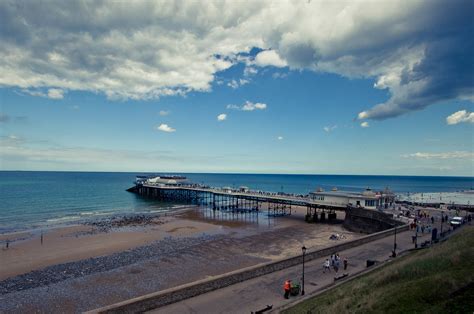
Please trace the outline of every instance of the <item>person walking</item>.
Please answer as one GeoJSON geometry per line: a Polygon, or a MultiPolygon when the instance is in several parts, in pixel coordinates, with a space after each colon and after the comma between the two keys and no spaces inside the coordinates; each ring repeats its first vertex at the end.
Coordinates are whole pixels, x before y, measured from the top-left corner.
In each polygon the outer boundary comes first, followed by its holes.
{"type": "Polygon", "coordinates": [[[324,267],[323,273],[325,273],[327,269],[330,273],[330,264],[329,259],[326,259],[326,260],[323,265],[324,267]]]}
{"type": "Polygon", "coordinates": [[[285,280],[284,287],[284,298],[287,299],[289,298],[291,287],[291,280],[287,280],[286,282],[285,280]]]}
{"type": "Polygon", "coordinates": [[[344,266],[344,270],[347,270],[348,262],[347,258],[344,258],[343,264],[344,266]]]}

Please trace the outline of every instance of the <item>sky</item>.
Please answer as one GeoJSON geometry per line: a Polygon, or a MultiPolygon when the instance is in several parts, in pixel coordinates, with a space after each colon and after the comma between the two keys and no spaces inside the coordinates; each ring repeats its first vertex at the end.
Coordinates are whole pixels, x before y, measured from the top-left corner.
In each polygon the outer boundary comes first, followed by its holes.
{"type": "Polygon", "coordinates": [[[6,1],[0,1],[0,170],[269,173],[474,176],[474,2],[468,1],[212,1],[6,1]]]}

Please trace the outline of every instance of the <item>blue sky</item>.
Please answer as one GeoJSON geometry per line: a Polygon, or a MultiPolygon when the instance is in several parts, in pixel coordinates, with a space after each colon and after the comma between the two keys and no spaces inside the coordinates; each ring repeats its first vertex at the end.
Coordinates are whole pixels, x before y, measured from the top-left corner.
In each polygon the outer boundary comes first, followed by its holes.
{"type": "Polygon", "coordinates": [[[461,12],[472,8],[472,3],[459,1],[447,8],[440,2],[411,5],[403,10],[394,10],[392,2],[382,3],[367,12],[365,3],[340,3],[333,8],[316,1],[315,5],[291,4],[287,7],[262,3],[247,2],[253,10],[229,3],[212,4],[229,14],[222,18],[211,4],[200,5],[196,19],[184,18],[196,10],[187,2],[183,13],[149,8],[150,3],[136,3],[132,9],[109,4],[101,9],[93,3],[46,3],[36,9],[32,5],[21,8],[5,1],[0,8],[8,26],[0,32],[4,46],[0,50],[0,128],[1,143],[0,170],[43,170],[290,173],[428,175],[451,175],[474,176],[473,45],[462,40],[472,35],[472,20],[461,12]],[[262,16],[277,15],[279,21],[299,19],[292,24],[262,25],[262,16]],[[85,18],[83,13],[71,21],[66,18],[77,10],[92,13],[85,18]],[[310,30],[316,26],[331,31],[331,36],[310,30]],[[434,17],[411,20],[406,18],[428,13],[434,17]],[[104,9],[109,13],[94,19],[94,13],[104,9]],[[404,31],[393,31],[402,22],[404,31]],[[460,29],[454,35],[444,29],[460,29]]]}

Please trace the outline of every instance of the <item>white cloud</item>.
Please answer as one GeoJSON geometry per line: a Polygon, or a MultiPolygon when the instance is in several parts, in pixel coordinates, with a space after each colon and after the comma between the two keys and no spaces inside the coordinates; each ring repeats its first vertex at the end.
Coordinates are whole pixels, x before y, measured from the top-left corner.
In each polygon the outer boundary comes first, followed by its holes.
{"type": "Polygon", "coordinates": [[[263,110],[267,108],[267,105],[264,103],[253,103],[249,101],[246,101],[242,108],[243,111],[263,110]]]}
{"type": "Polygon", "coordinates": [[[246,84],[250,83],[250,80],[246,79],[241,79],[237,80],[233,79],[231,81],[227,83],[227,86],[231,87],[233,89],[237,89],[237,88],[246,84]]]}
{"type": "Polygon", "coordinates": [[[264,103],[253,103],[249,101],[246,101],[243,105],[239,106],[240,105],[236,105],[230,104],[225,107],[228,109],[235,110],[248,111],[261,110],[265,110],[267,107],[268,106],[264,103]]]}
{"type": "Polygon", "coordinates": [[[240,86],[242,86],[246,84],[250,83],[250,80],[246,79],[240,79],[239,82],[240,86]]]}
{"type": "MultiPolygon", "coordinates": [[[[48,98],[57,100],[59,99],[63,99],[64,97],[64,90],[55,88],[50,88],[45,92],[41,90],[39,90],[23,89],[22,92],[33,96],[48,98]]],[[[1,82],[0,85],[1,87],[1,82]]]]}
{"type": "Polygon", "coordinates": [[[48,92],[47,96],[52,99],[63,99],[64,95],[64,91],[60,89],[59,89],[52,88],[48,90],[48,92]]]}
{"type": "Polygon", "coordinates": [[[239,87],[239,83],[235,80],[231,80],[228,84],[227,82],[227,86],[231,87],[233,89],[237,89],[239,87]]]}
{"type": "Polygon", "coordinates": [[[252,75],[256,75],[258,72],[258,71],[255,67],[251,66],[246,66],[243,73],[245,77],[252,76],[252,75]]]}
{"type": "Polygon", "coordinates": [[[59,100],[66,91],[75,90],[102,93],[112,99],[155,99],[163,96],[180,95],[195,91],[209,92],[218,72],[240,63],[250,66],[287,66],[291,69],[333,73],[346,77],[374,79],[374,88],[387,89],[390,99],[380,104],[367,104],[368,109],[359,114],[359,119],[385,119],[423,108],[432,104],[455,99],[473,100],[472,76],[474,64],[464,60],[471,60],[474,49],[472,38],[472,5],[470,1],[457,1],[452,5],[446,5],[445,1],[334,1],[329,5],[323,1],[261,1],[203,2],[187,1],[178,3],[135,1],[131,4],[118,1],[91,2],[85,5],[67,1],[32,2],[27,5],[17,5],[17,1],[0,1],[2,16],[0,59],[0,86],[32,90],[38,96],[48,95],[59,100]],[[262,50],[253,60],[248,54],[254,47],[262,50]],[[45,20],[44,16],[56,16],[45,20]]]}
{"type": "Polygon", "coordinates": [[[268,66],[283,67],[287,66],[287,62],[282,59],[281,58],[276,51],[272,50],[266,50],[257,54],[255,58],[254,63],[255,65],[263,67],[268,66]]]}
{"type": "Polygon", "coordinates": [[[170,111],[168,110],[160,110],[159,113],[160,116],[166,116],[170,114],[170,111]]]}
{"type": "Polygon", "coordinates": [[[337,125],[332,125],[334,126],[326,126],[323,128],[325,132],[329,132],[328,133],[333,131],[333,130],[337,128],[337,125]]]}
{"type": "Polygon", "coordinates": [[[367,121],[363,121],[365,122],[360,123],[360,126],[363,128],[368,128],[370,126],[368,122],[367,121]]]}
{"type": "Polygon", "coordinates": [[[279,140],[283,140],[283,137],[282,136],[278,136],[277,139],[279,140]]]}
{"type": "Polygon", "coordinates": [[[217,117],[218,122],[219,121],[223,121],[226,120],[227,116],[227,114],[221,113],[223,114],[219,114],[217,117]]]}
{"type": "Polygon", "coordinates": [[[156,127],[156,129],[161,131],[171,133],[171,132],[175,132],[177,130],[171,127],[166,124],[160,124],[160,125],[156,127]]]}
{"type": "Polygon", "coordinates": [[[282,79],[288,77],[288,73],[287,73],[276,72],[272,74],[272,77],[275,79],[282,79]]]}
{"type": "Polygon", "coordinates": [[[418,152],[410,154],[405,154],[401,156],[404,158],[427,159],[473,159],[474,157],[474,152],[462,151],[454,151],[452,152],[432,153],[422,152],[418,152]]]}
{"type": "Polygon", "coordinates": [[[453,125],[464,122],[470,123],[474,123],[474,112],[467,112],[466,110],[462,110],[454,113],[447,117],[446,120],[448,125],[453,125]]]}
{"type": "Polygon", "coordinates": [[[74,105],[70,108],[74,110],[79,110],[80,108],[80,106],[78,105],[74,105]]]}

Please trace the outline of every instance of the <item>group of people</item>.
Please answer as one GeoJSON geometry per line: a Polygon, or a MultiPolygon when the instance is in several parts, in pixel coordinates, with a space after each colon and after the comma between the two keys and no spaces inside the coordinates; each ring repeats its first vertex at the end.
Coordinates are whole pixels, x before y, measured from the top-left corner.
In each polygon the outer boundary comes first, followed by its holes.
{"type": "Polygon", "coordinates": [[[342,263],[344,271],[345,270],[346,270],[348,265],[348,261],[347,258],[341,259],[337,253],[332,255],[331,256],[331,257],[327,259],[326,260],[323,264],[323,273],[327,272],[326,271],[330,272],[332,267],[336,273],[337,273],[342,263]]]}
{"type": "MultiPolygon", "coordinates": [[[[332,267],[336,273],[338,272],[342,264],[343,270],[347,270],[348,263],[348,259],[346,258],[342,259],[338,253],[334,254],[323,263],[323,273],[326,273],[326,271],[331,271],[332,267]]],[[[284,298],[287,299],[289,298],[293,284],[291,280],[286,280],[283,287],[284,289],[284,298]]],[[[297,283],[296,286],[299,286],[299,283],[297,283]]]]}

